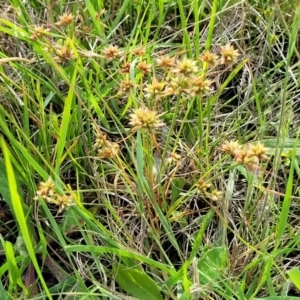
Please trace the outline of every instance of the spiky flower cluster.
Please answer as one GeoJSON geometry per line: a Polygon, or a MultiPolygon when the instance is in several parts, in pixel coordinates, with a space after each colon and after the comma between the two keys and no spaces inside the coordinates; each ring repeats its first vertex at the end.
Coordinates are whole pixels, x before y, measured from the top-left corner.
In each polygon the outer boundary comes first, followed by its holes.
{"type": "Polygon", "coordinates": [[[115,59],[120,58],[123,54],[123,53],[119,48],[118,46],[110,45],[109,46],[103,49],[102,52],[104,56],[104,57],[107,61],[111,61],[115,59]]]}
{"type": "Polygon", "coordinates": [[[175,63],[175,59],[174,57],[162,56],[161,57],[156,59],[157,66],[160,68],[165,69],[172,69],[170,68],[174,67],[175,63]]]}
{"type": "MultiPolygon", "coordinates": [[[[77,49],[74,52],[76,45],[74,40],[73,34],[79,39],[86,36],[92,28],[87,26],[84,21],[84,17],[79,14],[74,15],[73,13],[66,12],[59,16],[58,15],[56,22],[53,22],[53,24],[41,25],[37,25],[32,28],[30,34],[30,38],[35,41],[38,41],[44,43],[43,47],[45,50],[45,54],[51,55],[58,63],[63,63],[72,60],[76,58],[75,52],[81,52],[82,49],[77,49]],[[67,32],[70,26],[73,22],[76,27],[76,31],[72,34],[72,38],[67,42],[67,40],[62,40],[57,36],[55,31],[59,30],[59,31],[63,30],[67,32]],[[61,28],[66,26],[66,29],[61,28]]],[[[109,46],[108,49],[103,49],[104,56],[106,59],[120,56],[120,51],[114,46],[109,46]]],[[[104,11],[100,11],[98,14],[98,19],[104,14],[104,11]]],[[[102,23],[99,19],[98,21],[102,26],[102,23]]],[[[86,53],[89,51],[85,51],[86,53]]]]}
{"type": "MultiPolygon", "coordinates": [[[[155,76],[151,83],[147,83],[144,89],[145,97],[157,100],[165,97],[177,95],[198,96],[202,97],[210,94],[212,90],[213,80],[209,79],[210,76],[207,70],[214,68],[216,66],[223,64],[227,66],[236,63],[239,55],[238,51],[231,45],[228,44],[220,48],[220,56],[209,51],[205,51],[200,57],[200,60],[195,60],[185,57],[171,57],[164,54],[156,58],[156,64],[151,64],[147,63],[144,57],[145,52],[145,48],[141,47],[133,50],[133,54],[139,57],[139,61],[136,66],[136,68],[143,77],[158,69],[164,71],[166,76],[163,80],[157,80],[155,76]],[[206,72],[202,72],[205,68],[206,72]]],[[[128,74],[130,70],[131,63],[127,59],[121,67],[121,73],[128,74]]],[[[124,80],[121,80],[120,85],[120,90],[124,90],[124,94],[126,94],[127,90],[124,86],[124,80]]]]}
{"type": "Polygon", "coordinates": [[[214,201],[217,201],[222,200],[224,194],[222,191],[212,188],[212,184],[206,181],[205,181],[201,178],[196,185],[197,188],[199,192],[200,193],[204,195],[214,201]],[[211,191],[208,190],[210,189],[211,191]]]}
{"type": "Polygon", "coordinates": [[[72,23],[74,19],[74,15],[73,15],[70,13],[64,13],[64,14],[58,17],[58,21],[55,24],[55,25],[60,26],[64,26],[68,25],[72,23]]]}
{"type": "Polygon", "coordinates": [[[137,66],[137,69],[139,69],[142,75],[146,75],[150,73],[151,71],[152,66],[151,64],[147,64],[147,62],[145,61],[140,61],[137,66]]]}
{"type": "Polygon", "coordinates": [[[221,54],[221,64],[229,65],[235,63],[236,63],[237,59],[240,54],[239,54],[238,50],[234,49],[234,47],[228,43],[224,46],[221,46],[220,52],[221,54]]]}
{"type": "Polygon", "coordinates": [[[233,140],[229,141],[225,141],[221,147],[220,150],[224,152],[226,152],[230,154],[234,157],[236,162],[240,163],[245,165],[251,169],[257,169],[259,162],[263,161],[268,159],[267,153],[267,149],[263,144],[259,142],[254,144],[250,143],[242,146],[236,141],[231,141],[233,140]]]}
{"type": "Polygon", "coordinates": [[[156,99],[162,96],[163,95],[163,91],[165,84],[165,82],[160,82],[155,79],[153,79],[151,84],[147,84],[146,88],[144,88],[144,90],[146,93],[145,97],[150,98],[156,99]]]}
{"type": "Polygon", "coordinates": [[[57,55],[53,58],[60,63],[61,63],[74,59],[75,57],[73,50],[69,44],[66,44],[62,46],[60,45],[56,45],[55,50],[54,50],[56,54],[57,55]]]}
{"type": "Polygon", "coordinates": [[[218,64],[218,59],[219,59],[217,55],[209,51],[205,51],[200,57],[201,61],[207,63],[208,67],[212,68],[213,67],[218,64]]]}
{"type": "Polygon", "coordinates": [[[97,137],[95,141],[94,147],[97,149],[99,157],[102,159],[113,158],[117,156],[119,151],[119,145],[116,143],[108,140],[106,135],[100,131],[97,133],[97,137]]]}
{"type": "Polygon", "coordinates": [[[30,37],[32,40],[36,40],[40,38],[45,35],[46,35],[50,32],[50,28],[44,28],[44,26],[35,26],[32,31],[32,33],[30,37]]]}
{"type": "Polygon", "coordinates": [[[162,121],[159,118],[158,113],[147,108],[140,108],[133,110],[133,111],[130,115],[130,121],[129,123],[132,128],[132,131],[136,131],[140,129],[146,129],[150,131],[154,130],[164,125],[162,121]]]}
{"type": "Polygon", "coordinates": [[[176,73],[186,77],[194,77],[195,74],[199,69],[197,65],[197,62],[192,60],[185,57],[181,60],[177,60],[176,65],[175,63],[175,68],[173,69],[173,73],[177,74],[176,73]]]}
{"type": "Polygon", "coordinates": [[[45,182],[40,182],[38,190],[34,199],[35,200],[37,201],[42,198],[43,199],[48,203],[54,204],[58,206],[58,213],[61,213],[64,209],[73,205],[74,205],[74,203],[72,197],[65,195],[67,194],[61,195],[57,192],[55,184],[51,178],[50,178],[45,182]]]}
{"type": "Polygon", "coordinates": [[[182,159],[181,155],[177,154],[179,153],[173,152],[172,152],[168,158],[167,161],[169,163],[176,163],[176,164],[180,162],[182,159]]]}

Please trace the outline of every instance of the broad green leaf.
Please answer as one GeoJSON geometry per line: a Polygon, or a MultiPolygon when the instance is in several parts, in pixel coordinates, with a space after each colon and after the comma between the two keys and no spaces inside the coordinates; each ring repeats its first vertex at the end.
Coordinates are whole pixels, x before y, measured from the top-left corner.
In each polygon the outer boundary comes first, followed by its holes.
{"type": "Polygon", "coordinates": [[[186,181],[185,180],[184,178],[180,177],[178,178],[174,178],[172,182],[172,199],[172,203],[178,199],[179,195],[182,191],[186,181]]]}
{"type": "MultiPolygon", "coordinates": [[[[1,159],[0,161],[0,194],[2,197],[3,201],[7,203],[8,204],[12,212],[11,196],[10,194],[8,181],[5,164],[4,163],[1,159]]],[[[18,191],[22,198],[22,194],[20,188],[20,184],[16,177],[17,185],[17,187],[18,191]]]]}
{"type": "Polygon", "coordinates": [[[11,209],[11,198],[9,189],[8,180],[7,178],[5,166],[2,160],[0,160],[0,183],[1,181],[0,189],[0,193],[3,199],[10,207],[11,209]]]}
{"type": "Polygon", "coordinates": [[[135,269],[130,269],[122,265],[115,265],[113,269],[114,274],[117,282],[123,290],[139,299],[148,300],[158,300],[163,299],[157,285],[152,278],[151,278],[145,273],[139,270],[135,269]]]}
{"type": "Polygon", "coordinates": [[[208,250],[204,253],[203,257],[199,260],[198,265],[198,269],[200,273],[200,283],[203,284],[208,284],[219,279],[224,271],[226,267],[227,263],[227,255],[226,248],[222,247],[215,247],[213,248],[208,250]]]}
{"type": "Polygon", "coordinates": [[[275,139],[270,139],[262,140],[261,143],[263,143],[266,148],[267,146],[267,154],[270,155],[274,155],[277,147],[281,149],[281,155],[286,157],[290,157],[290,154],[291,150],[295,149],[296,153],[296,156],[300,156],[300,143],[298,139],[294,138],[288,138],[284,140],[280,140],[277,146],[277,138],[273,138],[275,139]],[[295,144],[296,142],[296,146],[295,144]]]}
{"type": "Polygon", "coordinates": [[[300,269],[298,268],[295,268],[291,269],[288,273],[290,278],[296,287],[300,290],[300,269]]]}

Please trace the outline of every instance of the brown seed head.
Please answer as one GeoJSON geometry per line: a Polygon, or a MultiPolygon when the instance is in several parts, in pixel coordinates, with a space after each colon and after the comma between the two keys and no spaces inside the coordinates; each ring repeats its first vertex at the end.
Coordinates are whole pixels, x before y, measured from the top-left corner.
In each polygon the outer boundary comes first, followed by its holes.
{"type": "Polygon", "coordinates": [[[200,95],[200,96],[208,94],[211,90],[211,86],[212,82],[211,80],[206,79],[205,80],[203,76],[199,76],[201,77],[198,77],[192,81],[193,87],[193,94],[196,95],[200,95]]]}
{"type": "Polygon", "coordinates": [[[146,48],[144,47],[139,47],[135,49],[134,48],[133,53],[137,56],[139,57],[143,56],[146,52],[146,48]]]}
{"type": "Polygon", "coordinates": [[[55,24],[55,25],[60,26],[68,25],[72,23],[74,19],[74,16],[70,13],[64,13],[64,14],[58,17],[58,21],[55,24]]]}
{"type": "Polygon", "coordinates": [[[74,204],[73,200],[71,196],[63,195],[64,196],[58,195],[57,195],[55,200],[52,202],[59,206],[58,214],[59,213],[60,213],[66,208],[74,205],[74,204]]]}
{"type": "Polygon", "coordinates": [[[145,75],[151,72],[151,69],[152,65],[150,64],[145,63],[147,62],[141,61],[143,62],[139,62],[137,66],[137,67],[141,72],[144,76],[145,75]]]}
{"type": "Polygon", "coordinates": [[[64,62],[68,61],[75,58],[75,56],[72,49],[69,45],[66,45],[62,46],[57,46],[57,48],[55,49],[56,57],[55,55],[54,59],[61,63],[64,62]]]}
{"type": "Polygon", "coordinates": [[[130,62],[124,62],[124,63],[121,67],[121,72],[127,74],[125,73],[130,73],[130,64],[131,66],[130,62]]]}
{"type": "Polygon", "coordinates": [[[120,84],[120,91],[118,92],[123,93],[127,93],[132,89],[134,88],[134,84],[128,79],[121,81],[120,84]]]}
{"type": "Polygon", "coordinates": [[[107,143],[107,138],[105,134],[103,132],[99,131],[98,133],[97,131],[97,137],[94,144],[94,147],[99,148],[105,146],[107,143]]]}
{"type": "Polygon", "coordinates": [[[209,67],[213,67],[217,64],[218,60],[218,56],[215,54],[209,51],[205,51],[200,57],[200,59],[204,62],[206,62],[209,67]]]}
{"type": "Polygon", "coordinates": [[[51,202],[51,200],[55,194],[55,186],[53,181],[50,177],[46,182],[40,182],[38,190],[36,193],[36,195],[34,198],[34,200],[38,200],[40,196],[41,197],[46,201],[49,202],[51,202]]]}
{"type": "Polygon", "coordinates": [[[123,52],[120,50],[118,46],[109,45],[109,46],[103,49],[102,52],[106,60],[110,61],[122,56],[123,52]]]}
{"type": "Polygon", "coordinates": [[[168,163],[177,163],[181,161],[182,159],[181,155],[178,154],[174,152],[172,153],[171,153],[169,158],[167,160],[168,163]]]}
{"type": "Polygon", "coordinates": [[[173,78],[167,85],[166,90],[165,88],[164,94],[165,96],[172,95],[178,95],[182,93],[191,94],[192,90],[191,81],[190,79],[184,76],[180,76],[173,78]]]}
{"type": "Polygon", "coordinates": [[[50,28],[45,28],[42,26],[36,26],[33,28],[32,35],[29,37],[33,40],[36,40],[40,38],[44,35],[45,35],[50,32],[50,28]]]}
{"type": "Polygon", "coordinates": [[[117,156],[120,148],[118,144],[113,142],[109,142],[106,146],[98,150],[99,156],[102,159],[113,158],[117,156]]]}
{"type": "Polygon", "coordinates": [[[175,58],[171,58],[167,56],[161,56],[161,57],[156,59],[157,65],[159,67],[164,69],[168,69],[174,67],[175,63],[175,58]]]}
{"type": "Polygon", "coordinates": [[[231,140],[229,141],[225,141],[222,145],[220,149],[221,151],[230,153],[232,155],[236,155],[237,152],[241,150],[241,146],[237,141],[231,140]]]}
{"type": "Polygon", "coordinates": [[[202,179],[200,179],[197,184],[197,189],[201,192],[206,192],[209,187],[211,187],[211,184],[206,182],[202,179]]]}

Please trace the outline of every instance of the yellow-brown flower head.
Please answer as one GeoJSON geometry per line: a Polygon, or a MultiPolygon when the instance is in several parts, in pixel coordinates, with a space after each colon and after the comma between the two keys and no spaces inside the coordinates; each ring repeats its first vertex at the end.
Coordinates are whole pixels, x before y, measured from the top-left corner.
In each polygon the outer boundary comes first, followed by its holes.
{"type": "Polygon", "coordinates": [[[59,206],[58,214],[59,213],[60,213],[66,208],[74,205],[74,204],[73,200],[71,196],[63,195],[64,196],[58,195],[57,195],[55,200],[52,202],[59,206]]]}
{"type": "Polygon", "coordinates": [[[217,201],[222,199],[223,197],[223,192],[218,190],[213,190],[211,193],[211,198],[213,201],[217,201]]]}
{"type": "Polygon", "coordinates": [[[33,40],[36,40],[40,38],[44,35],[45,35],[50,32],[50,28],[45,28],[42,26],[35,26],[32,31],[32,35],[29,37],[33,40]]]}
{"type": "Polygon", "coordinates": [[[99,148],[105,146],[107,143],[107,138],[105,134],[103,132],[99,131],[98,133],[97,131],[97,137],[94,144],[94,147],[99,148]]]}
{"type": "Polygon", "coordinates": [[[57,48],[55,49],[56,57],[55,55],[54,59],[61,63],[64,62],[68,61],[75,58],[75,56],[72,49],[69,45],[66,45],[62,46],[57,46],[57,48]]]}
{"type": "Polygon", "coordinates": [[[113,60],[122,56],[123,52],[120,50],[118,46],[109,45],[109,46],[103,49],[102,52],[106,60],[107,59],[109,61],[113,60]]]}
{"type": "Polygon", "coordinates": [[[206,79],[205,80],[203,76],[199,76],[201,77],[198,77],[192,81],[193,87],[193,94],[196,95],[200,95],[200,96],[208,94],[211,90],[211,86],[212,82],[211,80],[206,79]]]}
{"type": "Polygon", "coordinates": [[[163,69],[168,69],[174,67],[175,63],[175,57],[171,58],[167,56],[162,56],[156,59],[157,66],[163,69]]]}
{"type": "Polygon", "coordinates": [[[207,191],[208,188],[211,187],[211,184],[206,182],[202,179],[200,179],[197,184],[197,188],[201,193],[202,191],[202,193],[207,191]]]}
{"type": "Polygon", "coordinates": [[[167,160],[168,163],[179,163],[182,159],[181,155],[178,154],[174,152],[172,153],[171,153],[169,158],[167,160]]]}
{"type": "Polygon", "coordinates": [[[113,142],[108,142],[106,146],[99,149],[98,152],[100,158],[102,159],[113,158],[117,156],[120,148],[118,144],[113,142]]]}
{"type": "Polygon", "coordinates": [[[97,137],[95,141],[94,147],[97,148],[98,153],[100,158],[104,159],[108,158],[112,158],[116,156],[117,155],[119,150],[119,146],[117,143],[109,141],[107,138],[106,134],[105,134],[100,131],[98,132],[97,133],[97,137]]]}
{"type": "Polygon", "coordinates": [[[64,14],[58,17],[58,21],[54,24],[60,26],[67,25],[71,24],[73,22],[74,18],[74,16],[70,13],[64,13],[64,14]]]}
{"type": "Polygon", "coordinates": [[[234,155],[236,162],[241,163],[246,165],[255,163],[254,162],[254,158],[249,156],[248,151],[246,149],[242,148],[241,149],[235,152],[234,155]]]}
{"type": "Polygon", "coordinates": [[[228,43],[227,45],[223,46],[222,45],[220,50],[221,56],[221,64],[229,65],[232,64],[236,63],[237,61],[238,56],[240,56],[239,52],[232,46],[228,43]]]}
{"type": "Polygon", "coordinates": [[[268,159],[268,156],[266,155],[267,151],[267,148],[261,143],[259,142],[255,144],[250,144],[248,145],[248,149],[247,151],[248,157],[253,157],[260,161],[268,159]]]}
{"type": "Polygon", "coordinates": [[[241,145],[236,141],[231,140],[229,141],[225,141],[222,145],[220,149],[221,151],[229,153],[232,155],[237,155],[235,154],[241,150],[241,145]]]}
{"type": "Polygon", "coordinates": [[[173,70],[174,73],[177,73],[187,77],[193,77],[194,74],[198,71],[198,67],[196,65],[196,61],[194,61],[185,57],[181,60],[177,60],[175,67],[173,70]]]}
{"type": "Polygon", "coordinates": [[[132,132],[137,130],[142,129],[154,130],[164,125],[160,120],[158,115],[156,111],[149,110],[148,108],[139,108],[132,111],[134,112],[130,114],[130,120],[129,124],[130,124],[132,128],[132,132]]]}
{"type": "Polygon", "coordinates": [[[148,94],[144,95],[149,98],[153,98],[155,99],[161,96],[162,96],[162,94],[165,84],[164,82],[159,82],[155,79],[154,78],[151,84],[147,84],[146,88],[144,88],[144,91],[148,94]]]}
{"type": "Polygon", "coordinates": [[[135,49],[134,48],[133,52],[136,56],[140,57],[144,55],[146,52],[146,51],[145,47],[139,47],[135,49]]]}
{"type": "Polygon", "coordinates": [[[200,58],[203,62],[207,63],[208,67],[213,67],[217,64],[218,60],[218,56],[215,54],[209,51],[205,51],[200,57],[200,58]]]}
{"type": "Polygon", "coordinates": [[[34,200],[38,200],[40,196],[41,197],[45,200],[45,201],[50,202],[52,197],[55,195],[55,186],[53,181],[50,177],[46,182],[40,182],[38,190],[36,193],[36,195],[34,198],[34,200]]]}
{"type": "Polygon", "coordinates": [[[147,62],[142,61],[138,63],[137,67],[141,72],[144,76],[145,75],[151,72],[151,69],[152,65],[150,64],[145,63],[147,62]]]}
{"type": "Polygon", "coordinates": [[[127,79],[120,82],[120,91],[118,92],[123,93],[127,93],[134,88],[134,85],[131,80],[127,79]]]}
{"type": "Polygon", "coordinates": [[[191,80],[189,78],[182,76],[177,76],[179,77],[174,78],[168,83],[164,93],[165,96],[172,95],[178,95],[182,93],[191,94],[190,92],[192,92],[191,80]]]}
{"type": "Polygon", "coordinates": [[[125,73],[130,73],[130,64],[131,66],[130,62],[124,62],[122,66],[121,67],[121,72],[127,74],[125,73]]]}
{"type": "Polygon", "coordinates": [[[92,28],[91,26],[83,25],[81,26],[82,32],[84,37],[85,36],[89,33],[91,33],[89,32],[93,29],[92,28]]]}
{"type": "Polygon", "coordinates": [[[95,16],[94,14],[95,19],[99,19],[106,11],[105,9],[101,9],[100,11],[95,13],[95,16]]]}

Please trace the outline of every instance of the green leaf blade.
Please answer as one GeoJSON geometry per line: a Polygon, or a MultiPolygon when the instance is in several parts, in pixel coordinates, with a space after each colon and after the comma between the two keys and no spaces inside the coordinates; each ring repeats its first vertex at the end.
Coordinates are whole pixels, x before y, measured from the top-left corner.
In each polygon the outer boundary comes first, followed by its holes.
{"type": "Polygon", "coordinates": [[[145,273],[139,270],[135,269],[129,269],[126,267],[121,265],[117,265],[114,267],[114,271],[116,278],[117,283],[121,286],[121,288],[130,294],[140,299],[147,300],[161,300],[163,299],[160,292],[158,287],[154,280],[145,273]]]}

